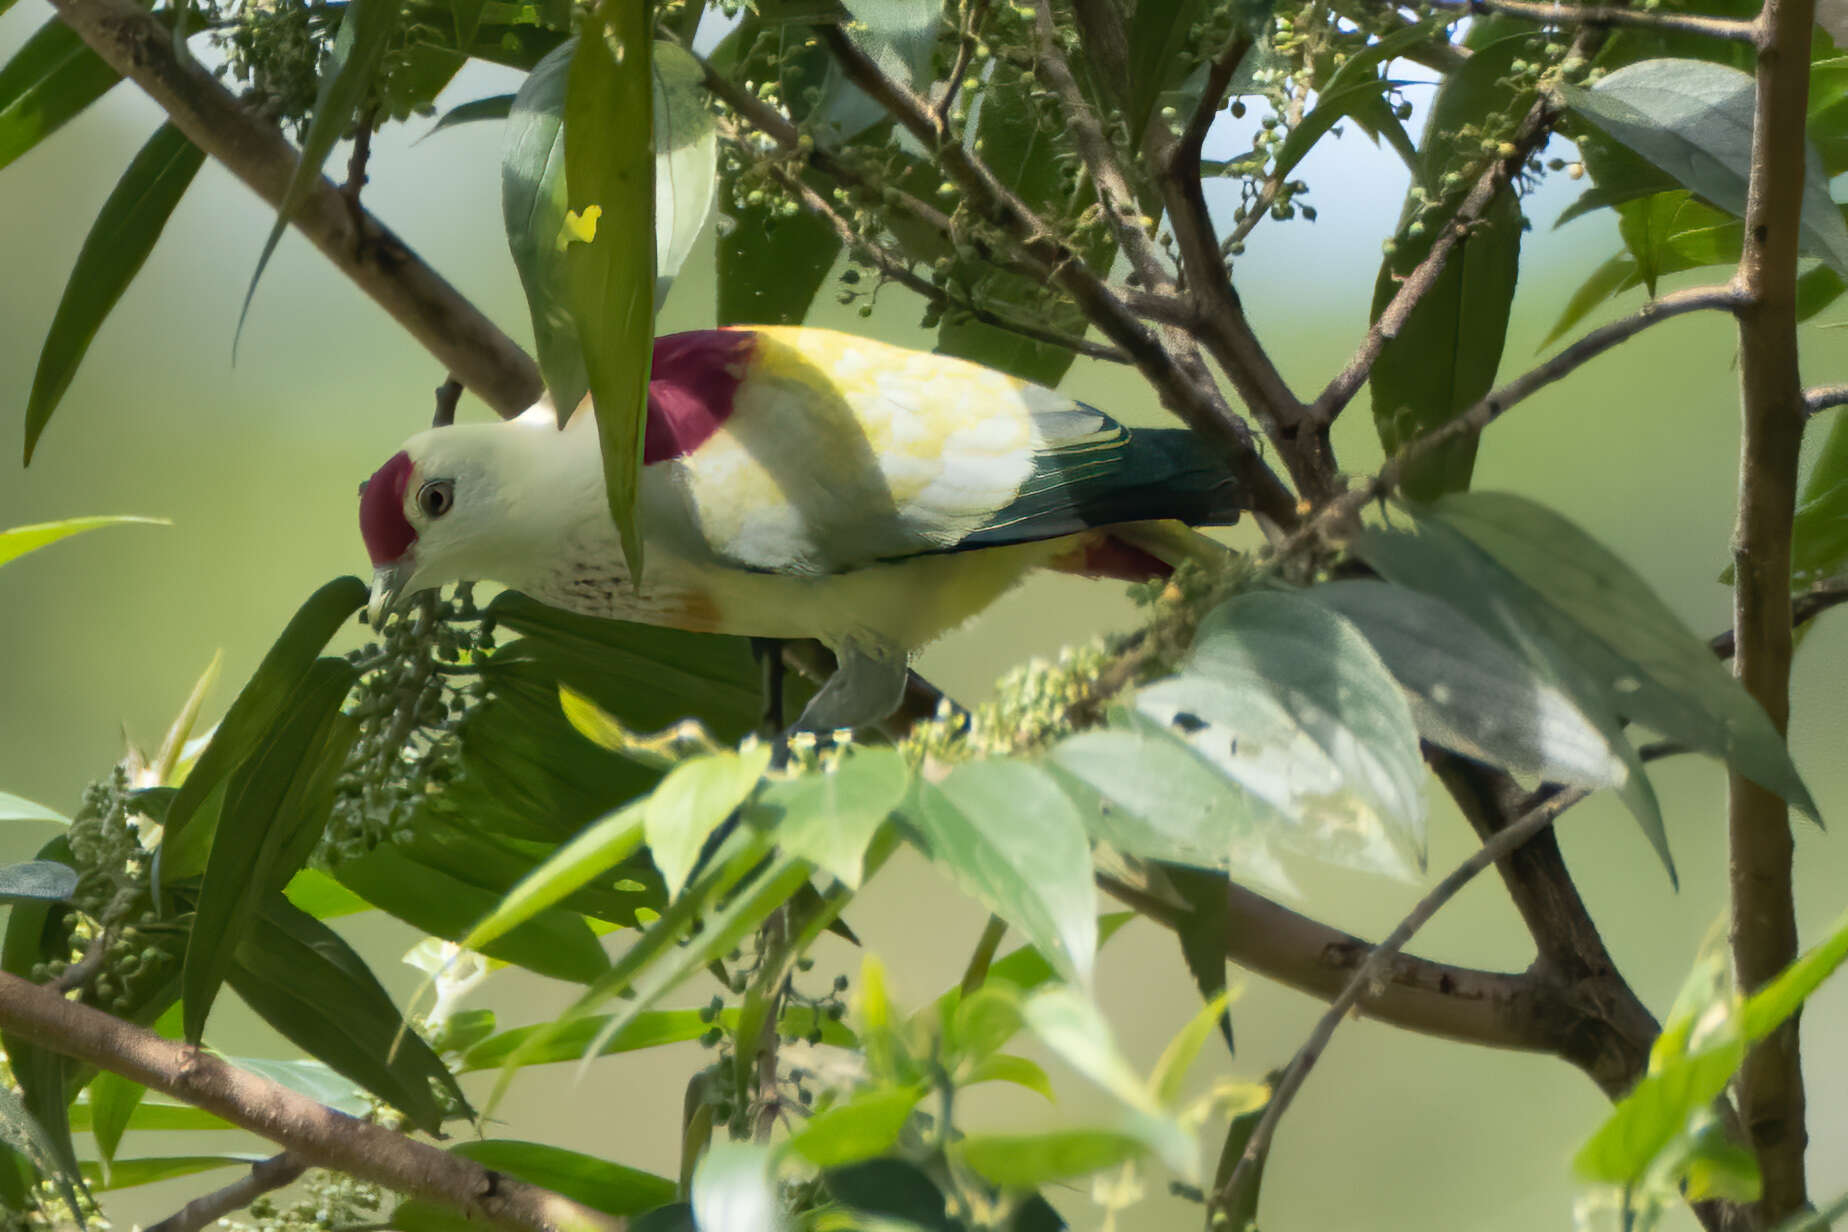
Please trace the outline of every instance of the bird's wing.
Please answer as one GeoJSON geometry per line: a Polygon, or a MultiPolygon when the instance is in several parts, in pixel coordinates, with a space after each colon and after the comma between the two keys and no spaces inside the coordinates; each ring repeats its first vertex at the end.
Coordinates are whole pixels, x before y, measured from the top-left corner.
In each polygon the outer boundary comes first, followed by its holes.
{"type": "MultiPolygon", "coordinates": [[[[711,365],[698,366],[701,396],[683,398],[685,430],[685,452],[650,467],[671,479],[681,518],[714,557],[736,567],[820,576],[916,555],[1055,538],[1098,526],[1158,517],[1188,516],[1174,495],[1222,481],[1223,471],[1197,455],[1186,432],[1130,431],[1105,414],[1042,388],[964,361],[912,351],[853,336],[799,326],[752,329],[749,353],[731,366],[731,388],[715,392],[711,365]],[[718,395],[729,397],[722,415],[711,410],[718,395]]],[[[676,379],[657,348],[656,390],[676,379]]]]}

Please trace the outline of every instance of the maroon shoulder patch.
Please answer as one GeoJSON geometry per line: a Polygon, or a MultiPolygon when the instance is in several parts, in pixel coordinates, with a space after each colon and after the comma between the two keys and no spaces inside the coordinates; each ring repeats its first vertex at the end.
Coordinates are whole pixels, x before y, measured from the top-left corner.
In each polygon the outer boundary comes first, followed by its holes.
{"type": "Polygon", "coordinates": [[[667,335],[654,340],[643,457],[645,465],[690,455],[716,432],[733,411],[735,391],[745,375],[757,337],[751,330],[713,329],[667,335]]]}
{"type": "Polygon", "coordinates": [[[389,460],[362,486],[360,494],[360,527],[374,567],[397,562],[418,537],[404,514],[404,499],[413,465],[407,453],[400,451],[389,460]]]}
{"type": "Polygon", "coordinates": [[[1091,538],[1048,562],[1046,567],[1055,571],[1096,579],[1110,579],[1136,583],[1169,578],[1174,571],[1170,565],[1142,549],[1115,537],[1106,534],[1091,538]]]}

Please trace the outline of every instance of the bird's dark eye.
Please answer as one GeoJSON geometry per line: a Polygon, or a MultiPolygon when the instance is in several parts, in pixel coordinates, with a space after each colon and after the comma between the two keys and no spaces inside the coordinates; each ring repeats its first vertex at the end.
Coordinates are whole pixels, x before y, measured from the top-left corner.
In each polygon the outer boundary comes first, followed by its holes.
{"type": "Polygon", "coordinates": [[[418,506],[424,514],[431,518],[441,517],[451,509],[454,503],[453,482],[449,480],[435,480],[425,483],[420,489],[417,496],[418,506]]]}

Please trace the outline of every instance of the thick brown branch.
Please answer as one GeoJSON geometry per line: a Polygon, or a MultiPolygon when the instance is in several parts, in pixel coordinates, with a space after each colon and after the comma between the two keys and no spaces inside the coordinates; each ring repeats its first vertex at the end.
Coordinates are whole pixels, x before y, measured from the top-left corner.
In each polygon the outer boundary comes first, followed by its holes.
{"type": "Polygon", "coordinates": [[[282,1146],[310,1164],[341,1171],[402,1193],[436,1201],[489,1224],[532,1232],[623,1232],[628,1222],[591,1209],[555,1193],[534,1187],[383,1127],[342,1114],[278,1084],[232,1066],[211,1053],[168,1039],[9,974],[0,973],[0,1027],[40,1046],[115,1073],[209,1112],[282,1146]]]}
{"type": "Polygon", "coordinates": [[[1215,1199],[1220,1203],[1243,1188],[1250,1171],[1267,1151],[1279,1121],[1344,1018],[1381,979],[1385,978],[1393,957],[1428,920],[1479,873],[1552,824],[1557,814],[1588,792],[1576,789],[1560,794],[1495,835],[1428,893],[1382,943],[1361,963],[1297,1053],[1275,1091],[1237,1166],[1215,1199]]]}
{"type": "MultiPolygon", "coordinates": [[[[1743,422],[1738,521],[1734,542],[1735,671],[1781,733],[1787,728],[1792,647],[1791,548],[1800,444],[1808,408],[1800,381],[1795,307],[1799,233],[1806,160],[1804,133],[1815,0],[1767,0],[1760,13],[1754,134],[1743,254],[1734,280],[1743,301],[1738,311],[1743,422]]],[[[1729,791],[1733,954],[1738,985],[1748,993],[1764,985],[1798,955],[1792,880],[1793,842],[1784,800],[1733,771],[1729,791]]],[[[1749,1051],[1738,1081],[1740,1114],[1764,1179],[1757,1215],[1762,1227],[1777,1224],[1807,1206],[1804,1154],[1808,1137],[1796,1015],[1749,1051]]]]}
{"type": "Polygon", "coordinates": [[[1756,36],[1754,22],[1722,17],[1605,5],[1584,5],[1546,2],[1542,0],[1431,0],[1431,8],[1473,14],[1492,14],[1520,19],[1557,27],[1586,26],[1604,28],[1627,27],[1693,34],[1721,40],[1752,42],[1756,36]]]}
{"type": "MultiPolygon", "coordinates": [[[[291,222],[339,268],[484,401],[503,416],[517,415],[538,400],[543,384],[533,360],[374,217],[353,207],[332,182],[320,177],[297,210],[291,222]]],[[[109,65],[144,89],[190,140],[229,169],[272,206],[279,204],[300,160],[273,123],[244,108],[201,64],[175,55],[173,33],[134,0],[52,0],[61,18],[109,65]]]]}
{"type": "Polygon", "coordinates": [[[254,1164],[246,1175],[228,1185],[191,1201],[173,1215],[150,1226],[146,1232],[200,1232],[221,1218],[243,1209],[262,1195],[290,1185],[306,1171],[310,1164],[306,1159],[292,1152],[287,1151],[254,1164]]]}

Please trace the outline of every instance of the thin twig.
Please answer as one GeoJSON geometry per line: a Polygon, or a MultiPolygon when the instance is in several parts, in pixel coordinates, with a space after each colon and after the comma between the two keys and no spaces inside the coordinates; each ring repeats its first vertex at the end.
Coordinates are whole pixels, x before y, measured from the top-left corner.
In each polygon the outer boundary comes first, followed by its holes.
{"type": "Polygon", "coordinates": [[[364,241],[364,212],[361,202],[361,192],[369,180],[367,169],[378,108],[376,103],[367,108],[358,120],[353,147],[349,158],[345,182],[338,189],[347,202],[356,235],[364,241]]]}
{"type": "Polygon", "coordinates": [[[245,1176],[217,1190],[190,1201],[174,1214],[148,1227],[145,1232],[200,1232],[214,1222],[246,1207],[262,1195],[283,1188],[297,1180],[310,1166],[307,1160],[292,1152],[286,1151],[254,1164],[245,1176]]]}
{"type": "Polygon", "coordinates": [[[1554,821],[1558,814],[1590,792],[1575,788],[1558,795],[1493,836],[1423,898],[1355,972],[1294,1057],[1229,1179],[1213,1200],[1216,1206],[1240,1190],[1250,1170],[1267,1150],[1278,1123],[1344,1018],[1385,974],[1392,957],[1442,907],[1482,871],[1511,852],[1554,821]]]}
{"type": "Polygon", "coordinates": [[[1848,404],[1848,384],[1838,384],[1812,388],[1806,391],[1804,397],[1806,415],[1813,416],[1823,411],[1848,404]]]}
{"type": "Polygon", "coordinates": [[[1231,460],[1236,475],[1245,485],[1251,507],[1275,527],[1292,528],[1298,519],[1295,499],[1257,453],[1248,426],[1221,400],[1216,389],[1178,361],[1164,343],[1050,226],[959,142],[945,140],[926,104],[908,87],[892,79],[837,26],[820,26],[817,31],[850,82],[868,94],[935,155],[942,170],[963,192],[970,205],[1001,228],[1027,255],[1049,268],[1051,278],[1102,332],[1130,355],[1167,407],[1231,460]]]}
{"type": "MultiPolygon", "coordinates": [[[[322,177],[312,186],[290,221],[333,263],[501,416],[516,416],[536,401],[543,386],[537,366],[523,350],[377,220],[362,210],[357,224],[338,188],[322,177]]],[[[187,138],[225,166],[273,207],[280,202],[300,159],[273,122],[244,107],[202,65],[176,56],[172,31],[135,0],[53,0],[60,17],[105,62],[144,89],[187,138]]]]}
{"type": "MultiPolygon", "coordinates": [[[[1792,628],[1800,627],[1827,610],[1848,601],[1848,574],[1819,581],[1809,589],[1794,596],[1792,603],[1792,628]]],[[[1736,642],[1735,631],[1728,629],[1710,639],[1709,644],[1715,655],[1723,659],[1729,659],[1734,656],[1736,642]]]]}
{"type": "Polygon", "coordinates": [[[0,1028],[49,1050],[110,1071],[208,1112],[280,1145],[315,1166],[326,1167],[458,1210],[468,1217],[520,1232],[624,1232],[627,1221],[488,1169],[475,1162],[377,1125],[336,1111],[268,1079],[237,1068],[210,1052],[171,1040],[8,973],[0,972],[0,1028]]]}
{"type": "Polygon", "coordinates": [[[1348,523],[1366,505],[1394,491],[1407,467],[1446,442],[1480,432],[1514,406],[1649,327],[1688,313],[1707,310],[1737,310],[1740,302],[1738,291],[1729,285],[1691,288],[1652,300],[1632,314],[1593,329],[1539,365],[1497,389],[1449,421],[1407,444],[1370,479],[1326,504],[1311,521],[1305,524],[1278,552],[1283,557],[1348,523]]]}
{"type": "MultiPolygon", "coordinates": [[[[1815,12],[1815,0],[1767,0],[1760,11],[1753,136],[1744,228],[1746,240],[1734,280],[1742,299],[1738,312],[1742,422],[1738,521],[1734,539],[1735,672],[1782,736],[1787,730],[1792,652],[1791,545],[1807,402],[1800,382],[1796,308],[1799,232],[1806,173],[1804,125],[1809,93],[1809,55],[1815,12]]],[[[1738,987],[1748,995],[1778,975],[1799,953],[1793,886],[1794,845],[1786,801],[1733,769],[1728,782],[1733,957],[1738,987]]],[[[1755,1214],[1761,1227],[1777,1225],[1807,1207],[1805,1094],[1799,1046],[1799,1015],[1795,1015],[1748,1050],[1737,1081],[1740,1116],[1764,1182],[1755,1214]]]]}
{"type": "Polygon", "coordinates": [[[1477,15],[1490,14],[1526,20],[1557,27],[1586,26],[1607,28],[1622,27],[1686,33],[1722,40],[1751,43],[1755,38],[1755,24],[1749,20],[1647,9],[1632,9],[1619,6],[1552,3],[1545,0],[1430,0],[1430,8],[1477,15]]]}
{"type": "Polygon", "coordinates": [[[947,129],[965,77],[973,60],[979,41],[979,29],[988,12],[989,0],[964,0],[961,9],[957,55],[947,79],[944,92],[936,107],[936,115],[939,124],[947,129]]]}

